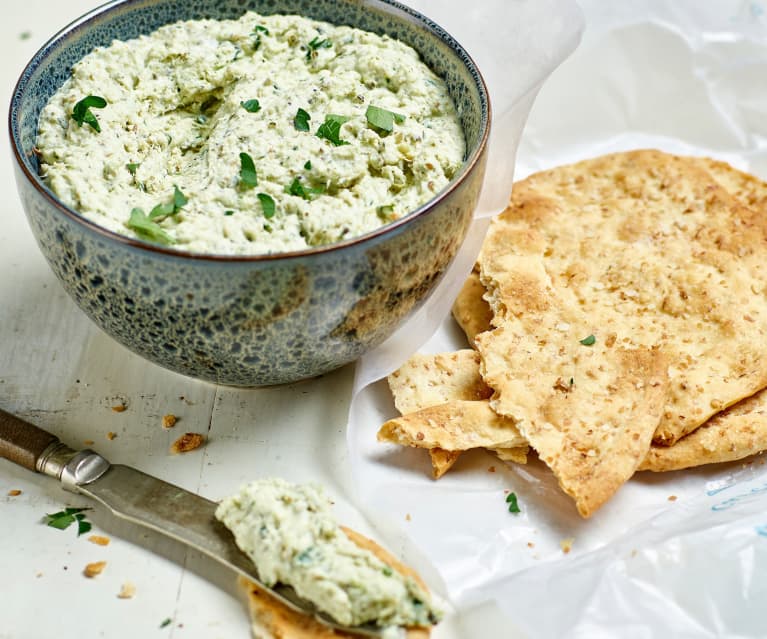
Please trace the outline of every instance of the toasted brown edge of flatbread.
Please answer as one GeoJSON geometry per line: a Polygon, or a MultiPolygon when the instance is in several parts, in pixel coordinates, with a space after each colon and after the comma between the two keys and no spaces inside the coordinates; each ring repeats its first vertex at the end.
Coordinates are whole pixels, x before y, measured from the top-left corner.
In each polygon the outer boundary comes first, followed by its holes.
{"type": "MultiPolygon", "coordinates": [[[[268,594],[263,588],[240,575],[238,579],[238,586],[245,592],[254,636],[258,639],[359,639],[360,635],[333,630],[313,618],[296,612],[268,594]]],[[[371,539],[349,528],[340,526],[351,541],[361,548],[369,551],[401,575],[411,577],[426,590],[426,585],[420,577],[413,569],[399,561],[388,551],[371,539]]],[[[407,628],[406,639],[428,639],[432,629],[425,627],[407,628]]]]}

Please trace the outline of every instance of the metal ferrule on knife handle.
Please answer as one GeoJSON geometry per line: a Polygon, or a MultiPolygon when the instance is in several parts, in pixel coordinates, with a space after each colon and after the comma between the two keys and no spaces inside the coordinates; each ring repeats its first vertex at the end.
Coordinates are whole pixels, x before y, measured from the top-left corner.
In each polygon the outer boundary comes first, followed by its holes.
{"type": "Polygon", "coordinates": [[[0,409],[0,456],[31,470],[48,475],[60,480],[65,488],[76,491],[77,487],[98,479],[110,466],[108,461],[93,451],[89,450],[76,451],[64,444],[54,435],[42,429],[0,409]]]}

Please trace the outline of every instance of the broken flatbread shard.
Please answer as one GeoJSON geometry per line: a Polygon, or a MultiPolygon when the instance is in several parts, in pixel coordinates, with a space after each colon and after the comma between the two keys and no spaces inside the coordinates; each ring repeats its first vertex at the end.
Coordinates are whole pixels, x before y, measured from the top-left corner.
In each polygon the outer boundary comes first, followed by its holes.
{"type": "MultiPolygon", "coordinates": [[[[498,327],[477,336],[476,345],[482,357],[481,374],[495,393],[490,403],[496,412],[513,419],[530,445],[555,474],[562,489],[574,499],[581,516],[589,517],[628,480],[646,455],[662,411],[668,384],[666,358],[658,349],[617,347],[611,340],[594,338],[594,328],[580,313],[577,305],[565,303],[554,289],[539,257],[517,257],[507,252],[494,253],[493,244],[485,241],[482,268],[498,327]]],[[[505,241],[505,234],[496,233],[494,237],[505,241]]]]}
{"type": "Polygon", "coordinates": [[[513,420],[502,417],[492,410],[487,401],[454,401],[406,414],[388,421],[381,426],[377,436],[378,440],[407,446],[431,449],[439,448],[448,451],[462,451],[474,448],[514,448],[527,445],[527,441],[522,437],[513,420]]]}
{"type": "Polygon", "coordinates": [[[477,265],[465,282],[454,303],[452,310],[453,316],[467,337],[468,341],[472,344],[476,335],[490,329],[493,315],[491,307],[483,298],[485,289],[480,280],[479,269],[477,265]]]}
{"type": "Polygon", "coordinates": [[[499,459],[506,462],[511,462],[519,464],[527,464],[530,447],[527,445],[511,448],[489,448],[490,451],[496,454],[499,459]]]}
{"type": "Polygon", "coordinates": [[[762,391],[714,416],[705,424],[669,447],[654,445],[638,469],[659,472],[671,471],[714,463],[740,460],[767,449],[767,391],[762,391]]]}
{"type": "Polygon", "coordinates": [[[438,479],[444,475],[456,462],[460,455],[461,451],[449,451],[439,448],[429,449],[430,461],[431,459],[433,478],[438,479]]]}
{"type": "MultiPolygon", "coordinates": [[[[555,290],[584,315],[598,341],[612,340],[621,349],[659,348],[669,357],[669,391],[654,441],[669,445],[707,421],[714,414],[767,386],[767,216],[741,203],[726,188],[755,195],[748,202],[759,203],[757,188],[717,165],[649,150],[614,154],[538,173],[514,185],[511,205],[491,226],[480,257],[482,283],[489,289],[491,280],[496,281],[495,313],[506,303],[502,283],[487,267],[491,253],[499,263],[505,254],[540,258],[555,290]],[[727,188],[719,184],[706,168],[731,178],[727,188]]],[[[513,273],[501,268],[501,277],[513,277],[513,273]]]]}
{"type": "Polygon", "coordinates": [[[479,400],[489,398],[493,392],[476,373],[479,363],[479,355],[471,349],[465,349],[454,352],[434,355],[415,354],[401,367],[387,378],[396,406],[400,413],[405,414],[456,400],[479,400]]]}

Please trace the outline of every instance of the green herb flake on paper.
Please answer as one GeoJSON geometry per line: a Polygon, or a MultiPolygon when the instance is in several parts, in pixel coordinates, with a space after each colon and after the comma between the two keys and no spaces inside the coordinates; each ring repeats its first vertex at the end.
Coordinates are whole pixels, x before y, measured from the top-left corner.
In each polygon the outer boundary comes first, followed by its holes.
{"type": "Polygon", "coordinates": [[[395,122],[400,123],[404,122],[405,116],[393,112],[373,105],[369,105],[366,111],[366,119],[370,125],[379,130],[386,132],[392,132],[394,127],[395,122]]]}
{"type": "Polygon", "coordinates": [[[100,125],[97,119],[90,109],[93,108],[103,108],[107,106],[107,102],[103,97],[90,95],[75,104],[71,117],[81,128],[83,124],[87,124],[97,132],[101,131],[100,125]]]}
{"type": "Polygon", "coordinates": [[[264,217],[267,219],[271,219],[275,215],[276,207],[274,199],[266,193],[258,193],[257,196],[261,204],[264,217]]]}
{"type": "Polygon", "coordinates": [[[250,99],[245,101],[240,102],[240,104],[244,109],[250,113],[257,113],[261,108],[259,101],[256,99],[250,99]]]}
{"type": "Polygon", "coordinates": [[[46,519],[45,523],[49,526],[60,530],[64,530],[76,522],[78,526],[78,537],[83,534],[88,533],[91,529],[91,524],[86,519],[84,512],[92,508],[67,508],[61,511],[51,514],[45,514],[46,519]]]}
{"type": "Polygon", "coordinates": [[[297,112],[294,118],[294,125],[295,129],[300,131],[309,132],[310,130],[309,122],[311,118],[308,112],[301,108],[298,108],[297,112]]]}
{"type": "Polygon", "coordinates": [[[509,504],[508,509],[510,513],[516,514],[521,512],[518,503],[516,494],[514,492],[510,492],[506,498],[506,502],[509,504]]]}
{"type": "Polygon", "coordinates": [[[254,162],[252,158],[248,153],[243,152],[238,156],[240,157],[241,167],[239,175],[240,179],[240,184],[245,188],[252,188],[258,185],[258,181],[257,174],[254,162]]]}
{"type": "Polygon", "coordinates": [[[324,48],[332,48],[332,41],[316,36],[307,44],[307,48],[306,59],[311,60],[318,50],[324,48]]]}
{"type": "Polygon", "coordinates": [[[595,344],[596,340],[595,336],[592,334],[587,337],[580,340],[579,340],[582,345],[587,346],[591,346],[595,344]]]}
{"type": "Polygon", "coordinates": [[[340,134],[341,126],[350,119],[349,117],[331,114],[327,115],[323,124],[318,129],[315,136],[326,139],[336,146],[348,145],[350,143],[341,139],[340,134]]]}
{"type": "Polygon", "coordinates": [[[126,224],[127,227],[135,231],[140,238],[148,241],[164,245],[171,245],[175,243],[174,238],[167,233],[162,227],[149,216],[147,216],[141,208],[134,208],[131,212],[130,217],[126,224]]]}
{"type": "Polygon", "coordinates": [[[171,618],[166,618],[160,623],[159,628],[162,629],[170,625],[172,622],[171,618]]]}

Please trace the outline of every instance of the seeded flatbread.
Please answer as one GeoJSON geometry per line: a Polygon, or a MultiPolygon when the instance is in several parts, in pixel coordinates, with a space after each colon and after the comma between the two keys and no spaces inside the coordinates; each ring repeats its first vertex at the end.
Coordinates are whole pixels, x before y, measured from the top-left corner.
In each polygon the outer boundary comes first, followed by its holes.
{"type": "Polygon", "coordinates": [[[576,306],[564,302],[560,293],[555,291],[539,257],[517,257],[505,251],[495,251],[495,241],[505,246],[515,230],[497,229],[483,249],[482,273],[488,279],[489,299],[494,308],[496,329],[477,335],[476,344],[482,357],[481,372],[484,379],[496,391],[490,402],[494,410],[515,420],[518,428],[543,461],[551,468],[564,491],[573,497],[581,516],[589,517],[629,479],[645,456],[660,417],[667,388],[667,361],[658,349],[619,347],[606,340],[592,340],[593,328],[576,306]]]}
{"type": "MultiPolygon", "coordinates": [[[[359,635],[335,631],[321,624],[310,617],[295,612],[266,593],[262,588],[242,577],[238,577],[238,584],[247,595],[252,627],[253,639],[358,639],[359,635]]],[[[370,551],[394,570],[405,576],[411,576],[425,589],[425,585],[415,571],[401,563],[380,545],[355,531],[342,526],[343,531],[357,546],[370,551]]],[[[407,630],[406,639],[429,639],[430,628],[411,628],[407,630]]]]}
{"type": "Polygon", "coordinates": [[[539,173],[514,185],[511,206],[492,224],[480,259],[483,285],[493,276],[485,271],[488,242],[494,245],[493,251],[541,258],[555,290],[562,293],[587,317],[598,341],[613,335],[621,348],[659,347],[669,355],[670,390],[655,436],[656,443],[670,444],[699,426],[714,414],[767,386],[767,300],[765,293],[767,258],[767,217],[740,203],[705,170],[701,161],[653,151],[638,151],[610,155],[539,173]],[[498,240],[499,227],[514,243],[502,246],[498,240]]]}
{"type": "Polygon", "coordinates": [[[475,448],[514,448],[527,445],[527,441],[522,437],[513,420],[500,416],[491,409],[488,401],[454,401],[406,414],[388,421],[382,425],[378,432],[378,440],[407,446],[431,449],[438,448],[448,451],[463,451],[475,448]]]}
{"type": "Polygon", "coordinates": [[[673,446],[668,447],[653,445],[638,470],[648,470],[658,472],[671,471],[714,463],[740,460],[767,449],[767,392],[763,391],[746,399],[714,416],[710,420],[690,434],[677,441],[673,446]]]}
{"type": "Polygon", "coordinates": [[[478,264],[464,283],[457,297],[452,309],[453,316],[466,335],[469,343],[473,344],[476,335],[490,329],[493,315],[492,309],[483,298],[485,289],[480,280],[478,264]]]}
{"type": "Polygon", "coordinates": [[[434,448],[429,450],[429,454],[432,466],[432,474],[434,479],[439,479],[455,464],[462,451],[450,451],[439,448],[434,448]]]}

